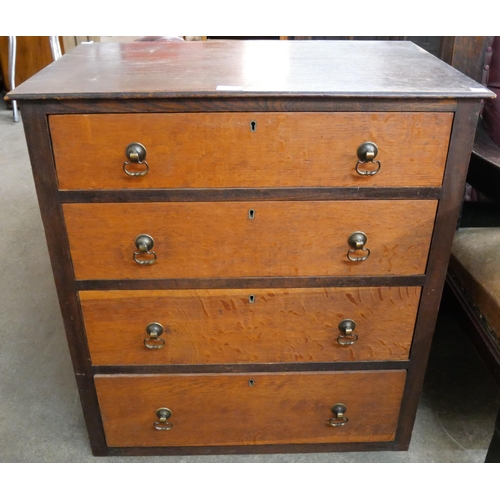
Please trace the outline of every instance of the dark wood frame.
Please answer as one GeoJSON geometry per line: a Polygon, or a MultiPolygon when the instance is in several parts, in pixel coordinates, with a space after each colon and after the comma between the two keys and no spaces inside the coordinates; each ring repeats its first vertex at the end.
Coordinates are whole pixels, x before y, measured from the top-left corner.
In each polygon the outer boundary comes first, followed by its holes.
{"type": "MultiPolygon", "coordinates": [[[[23,106],[24,126],[57,290],[76,378],[93,452],[96,456],[115,455],[154,455],[313,452],[374,450],[408,450],[437,315],[456,223],[458,216],[480,103],[479,99],[384,99],[359,98],[346,100],[336,98],[268,99],[239,98],[218,100],[210,97],[206,99],[137,99],[133,101],[103,100],[24,101],[23,106]],[[153,373],[155,367],[114,367],[110,369],[92,366],[78,294],[78,290],[113,288],[146,288],[152,283],[143,281],[83,282],[75,281],[61,203],[86,202],[163,200],[198,200],[200,195],[210,199],[245,199],[250,196],[260,199],[363,199],[383,197],[387,199],[422,198],[439,200],[436,222],[431,243],[428,268],[425,276],[403,277],[313,277],[304,279],[288,278],[257,280],[260,286],[367,286],[385,286],[418,285],[423,287],[410,360],[406,362],[309,364],[302,367],[295,365],[255,366],[169,367],[171,371],[235,371],[310,370],[395,369],[409,368],[395,441],[380,443],[354,443],[311,445],[287,445],[169,448],[107,448],[93,377],[97,373],[153,373]],[[430,111],[455,112],[449,152],[442,188],[391,188],[375,190],[371,188],[338,188],[218,190],[164,190],[90,193],[79,191],[59,192],[47,116],[56,113],[102,113],[106,112],[133,113],[153,111],[190,112],[250,111],[256,109],[263,111],[287,110],[332,111],[339,110],[362,111],[430,111]]],[[[156,280],[155,287],[169,288],[255,286],[256,279],[233,280],[156,280]]]]}

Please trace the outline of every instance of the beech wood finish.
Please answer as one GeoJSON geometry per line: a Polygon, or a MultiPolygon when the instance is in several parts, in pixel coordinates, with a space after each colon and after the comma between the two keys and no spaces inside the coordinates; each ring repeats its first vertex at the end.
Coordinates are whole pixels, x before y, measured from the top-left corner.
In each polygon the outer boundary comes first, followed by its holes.
{"type": "Polygon", "coordinates": [[[100,115],[56,115],[49,118],[60,189],[216,188],[229,187],[346,186],[441,186],[453,115],[449,113],[258,113],[195,113],[100,115]],[[126,146],[132,142],[139,142],[146,148],[149,171],[145,176],[129,177],[123,170],[126,146]],[[361,176],[356,172],[357,148],[365,141],[375,142],[380,150],[376,158],[383,165],[375,176],[361,176]]]}
{"type": "MultiPolygon", "coordinates": [[[[10,93],[8,97],[22,101],[23,121],[65,327],[93,453],[97,455],[321,452],[408,449],[461,200],[481,100],[494,94],[408,42],[262,42],[258,41],[167,44],[96,44],[79,47],[10,93]],[[166,188],[162,185],[119,188],[115,185],[88,185],[88,172],[74,176],[75,186],[59,190],[60,158],[54,159],[51,125],[72,115],[130,115],[178,114],[193,120],[209,114],[223,117],[235,113],[284,115],[349,113],[356,116],[418,117],[424,124],[426,114],[445,121],[454,115],[443,177],[443,158],[424,168],[429,185],[412,184],[411,176],[422,174],[403,165],[405,146],[414,140],[408,136],[400,146],[404,181],[366,179],[337,184],[344,175],[336,168],[332,183],[308,185],[303,174],[273,186],[265,185],[274,174],[257,165],[254,174],[233,165],[232,172],[248,176],[228,184],[229,168],[219,166],[227,178],[210,186],[166,188]],[[286,345],[261,350],[259,360],[237,358],[223,362],[224,346],[216,349],[218,362],[184,361],[148,363],[140,359],[97,364],[89,351],[105,337],[117,339],[120,333],[94,329],[106,327],[105,308],[123,331],[134,323],[133,316],[120,314],[123,310],[167,311],[165,320],[175,315],[169,298],[203,296],[182,321],[192,325],[200,313],[201,302],[209,312],[203,332],[215,325],[218,340],[233,334],[238,321],[229,328],[223,318],[251,309],[224,310],[215,321],[217,298],[243,292],[257,296],[300,297],[291,310],[317,302],[313,295],[318,287],[364,316],[358,328],[371,322],[371,336],[382,359],[357,351],[355,359],[320,360],[319,350],[312,359],[285,360],[286,345]],[[158,228],[154,250],[160,250],[157,264],[138,272],[128,267],[136,235],[158,228]],[[363,263],[335,262],[328,253],[345,246],[339,258],[346,260],[347,238],[352,231],[363,231],[369,226],[367,247],[374,253],[363,263]],[[390,345],[386,335],[399,314],[406,325],[419,294],[418,311],[408,356],[390,345]],[[358,427],[321,429],[303,423],[303,415],[320,416],[324,425],[335,403],[344,403],[358,427]],[[170,394],[175,395],[173,430],[154,431],[155,412],[170,394]],[[364,305],[346,304],[347,288],[358,288],[364,305]],[[181,435],[184,402],[189,402],[190,431],[181,435]],[[412,299],[403,306],[392,293],[405,286],[412,299]],[[200,421],[207,421],[206,406],[215,403],[209,416],[214,428],[201,434],[200,421]],[[173,248],[176,266],[165,266],[173,248]],[[380,302],[366,287],[383,292],[380,302]],[[254,220],[248,220],[248,209],[257,211],[254,220]],[[335,395],[347,397],[345,401],[330,401],[335,395]],[[290,417],[281,425],[283,411],[290,417]]],[[[327,314],[347,314],[315,307],[309,329],[299,328],[306,311],[284,332],[302,346],[305,359],[325,336],[327,314]]],[[[424,130],[412,125],[407,128],[431,147],[450,135],[437,125],[424,130]]],[[[288,324],[262,310],[265,332],[281,332],[288,324]]],[[[68,144],[84,144],[74,131],[66,134],[68,144]]],[[[82,151],[82,162],[94,157],[92,151],[82,151]]],[[[196,337],[199,347],[206,341],[201,332],[196,337]]],[[[211,351],[199,349],[198,360],[211,351]]],[[[116,130],[105,134],[118,137],[123,132],[116,130]]],[[[307,154],[315,154],[315,147],[307,145],[307,154]]],[[[101,163],[104,173],[113,168],[101,163]]],[[[249,344],[243,334],[237,341],[249,344]]]]}
{"type": "Polygon", "coordinates": [[[405,371],[380,371],[374,372],[312,373],[269,373],[139,376],[96,375],[96,383],[108,446],[116,447],[139,446],[206,446],[352,442],[369,441],[380,442],[393,440],[406,376],[405,371]],[[160,432],[154,428],[154,422],[159,420],[155,413],[159,407],[168,407],[172,412],[172,430],[160,432]],[[341,402],[347,407],[346,417],[350,418],[345,426],[331,427],[327,423],[333,416],[330,408],[341,402]]]}
{"type": "MultiPolygon", "coordinates": [[[[63,205],[76,280],[144,278],[205,278],[263,276],[396,275],[424,274],[437,205],[435,201],[398,201],[247,202],[204,203],[92,204],[67,204],[63,205]],[[144,233],[152,236],[157,259],[153,265],[138,265],[134,260],[135,238],[144,233]],[[349,235],[360,230],[368,236],[367,247],[372,254],[364,262],[353,262],[347,259],[349,235]],[[255,219],[249,219],[249,210],[255,210],[255,219]]],[[[359,251],[353,257],[365,257],[367,252],[359,251]]]]}
{"type": "Polygon", "coordinates": [[[321,362],[403,360],[408,359],[420,294],[420,288],[338,288],[206,290],[112,291],[79,292],[92,361],[94,365],[131,365],[201,364],[321,362]],[[152,322],[160,323],[166,331],[160,336],[166,343],[161,349],[150,349],[145,346],[146,326],[152,322]],[[340,345],[338,324],[347,318],[356,321],[355,333],[359,339],[352,345],[340,345]]]}

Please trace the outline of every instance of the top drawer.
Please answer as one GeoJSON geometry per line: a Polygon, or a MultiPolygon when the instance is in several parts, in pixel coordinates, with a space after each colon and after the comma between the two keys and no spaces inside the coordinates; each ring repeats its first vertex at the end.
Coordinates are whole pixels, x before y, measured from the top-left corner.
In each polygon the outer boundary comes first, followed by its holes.
{"type": "MultiPolygon", "coordinates": [[[[441,186],[448,148],[453,113],[374,113],[352,112],[324,113],[301,112],[291,113],[190,113],[51,115],[49,121],[60,190],[175,188],[220,188],[364,186],[441,186]],[[363,142],[374,142],[378,148],[377,160],[382,168],[374,175],[361,175],[356,172],[357,150],[363,142]],[[124,172],[127,145],[137,142],[144,146],[149,169],[145,175],[131,176],[124,172]]],[[[133,173],[145,170],[147,166],[134,163],[126,168],[133,173]]],[[[374,171],[378,165],[370,162],[359,166],[359,170],[374,171]]]]}

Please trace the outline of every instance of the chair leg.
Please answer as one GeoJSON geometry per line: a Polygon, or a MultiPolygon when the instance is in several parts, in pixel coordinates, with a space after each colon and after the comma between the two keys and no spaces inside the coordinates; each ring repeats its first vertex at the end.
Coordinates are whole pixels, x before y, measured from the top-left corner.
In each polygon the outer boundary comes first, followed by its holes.
{"type": "MultiPolygon", "coordinates": [[[[16,56],[16,45],[17,45],[15,36],[9,36],[9,62],[8,66],[9,80],[11,90],[15,89],[15,78],[16,56]]],[[[19,122],[19,113],[16,100],[12,100],[13,112],[13,118],[14,122],[19,122]]]]}
{"type": "Polygon", "coordinates": [[[485,459],[485,463],[500,463],[500,410],[496,421],[494,433],[485,459]]]}

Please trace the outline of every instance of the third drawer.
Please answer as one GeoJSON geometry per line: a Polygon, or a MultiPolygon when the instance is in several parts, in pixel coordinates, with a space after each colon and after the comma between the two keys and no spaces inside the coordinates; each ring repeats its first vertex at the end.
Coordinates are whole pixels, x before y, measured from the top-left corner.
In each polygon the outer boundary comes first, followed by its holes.
{"type": "Polygon", "coordinates": [[[96,365],[151,365],[174,364],[288,363],[359,361],[408,360],[421,289],[417,287],[387,287],[346,288],[243,289],[204,290],[88,291],[79,292],[92,361],[96,365]]]}

